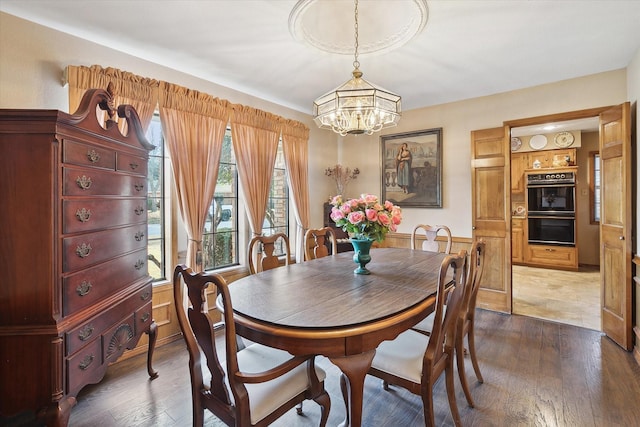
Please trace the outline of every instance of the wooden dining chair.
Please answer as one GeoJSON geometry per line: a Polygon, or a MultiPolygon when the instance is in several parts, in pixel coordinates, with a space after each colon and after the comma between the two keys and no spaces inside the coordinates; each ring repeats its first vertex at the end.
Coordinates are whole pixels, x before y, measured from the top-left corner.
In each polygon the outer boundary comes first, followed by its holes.
{"type": "Polygon", "coordinates": [[[411,249],[417,249],[418,247],[417,243],[418,237],[422,234],[424,234],[424,240],[420,246],[421,249],[425,251],[438,252],[442,252],[448,254],[450,253],[452,245],[452,237],[450,229],[446,226],[442,225],[437,225],[433,226],[424,224],[419,224],[413,229],[411,236],[411,249]],[[437,238],[440,232],[444,233],[446,241],[444,252],[440,250],[440,244],[437,238]],[[419,233],[420,229],[423,233],[419,233]]]}
{"type": "Polygon", "coordinates": [[[443,261],[440,267],[436,300],[434,327],[429,336],[410,329],[400,334],[394,340],[382,342],[377,349],[368,373],[383,380],[385,390],[390,384],[403,387],[422,398],[424,415],[426,426],[434,426],[433,386],[444,371],[445,375],[447,394],[451,412],[455,425],[460,427],[461,423],[455,396],[453,363],[457,320],[462,303],[466,281],[464,276],[466,253],[463,249],[458,255],[448,255],[443,261]],[[448,296],[448,308],[445,313],[444,304],[447,295],[446,288],[450,281],[450,268],[453,274],[453,289],[448,296]]]}
{"type": "MultiPolygon", "coordinates": [[[[483,384],[483,378],[480,371],[475,346],[474,322],[477,296],[484,268],[485,248],[485,243],[483,239],[473,241],[469,258],[465,291],[462,301],[457,327],[456,344],[456,358],[459,378],[469,406],[474,407],[474,403],[469,388],[464,366],[465,349],[464,344],[464,338],[467,337],[468,348],[474,371],[479,382],[483,384]]],[[[432,314],[411,329],[427,334],[430,334],[433,327],[434,315],[432,314]]]]}
{"type": "Polygon", "coordinates": [[[291,264],[291,253],[289,240],[287,235],[283,233],[277,233],[267,236],[256,236],[252,238],[248,246],[248,261],[250,273],[251,274],[279,267],[280,263],[279,257],[275,254],[277,245],[284,253],[285,257],[285,265],[291,264]]]}
{"type": "Polygon", "coordinates": [[[313,399],[321,406],[320,426],[325,426],[330,408],[330,398],[324,387],[325,371],[315,366],[314,357],[291,356],[288,352],[258,344],[252,344],[239,351],[236,345],[236,336],[232,305],[227,285],[223,277],[214,273],[195,273],[184,265],[177,265],[173,275],[174,301],[178,319],[188,350],[192,394],[193,426],[203,426],[205,408],[229,426],[267,426],[304,400],[313,399]],[[213,322],[208,313],[205,297],[206,288],[210,285],[215,286],[222,302],[225,328],[224,360],[219,359],[213,322]],[[189,306],[185,314],[182,295],[183,288],[186,288],[189,306]]]}
{"type": "Polygon", "coordinates": [[[334,256],[337,252],[337,238],[334,230],[330,227],[325,227],[318,229],[309,229],[305,234],[304,240],[305,248],[305,259],[310,260],[327,256],[330,254],[334,256]],[[328,244],[331,244],[331,252],[329,252],[328,244]]]}

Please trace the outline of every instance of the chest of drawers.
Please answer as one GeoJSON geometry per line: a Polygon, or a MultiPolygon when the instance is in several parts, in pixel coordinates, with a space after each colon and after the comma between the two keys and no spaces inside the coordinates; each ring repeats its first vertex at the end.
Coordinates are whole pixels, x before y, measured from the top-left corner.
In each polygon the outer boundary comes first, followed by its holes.
{"type": "Polygon", "coordinates": [[[152,285],[147,270],[147,162],[149,150],[153,148],[145,139],[135,111],[130,106],[121,106],[117,114],[127,122],[129,131],[126,136],[119,131],[116,123],[109,120],[101,127],[96,114],[97,107],[106,108],[112,96],[104,90],[88,90],[79,110],[74,115],[52,110],[0,110],[0,195],[3,205],[0,209],[0,268],[3,272],[0,287],[0,423],[31,419],[49,425],[66,425],[77,394],[87,384],[100,382],[109,364],[113,362],[128,348],[133,348],[143,333],[149,333],[148,371],[151,378],[157,375],[151,366],[156,327],[152,317],[152,285]]]}

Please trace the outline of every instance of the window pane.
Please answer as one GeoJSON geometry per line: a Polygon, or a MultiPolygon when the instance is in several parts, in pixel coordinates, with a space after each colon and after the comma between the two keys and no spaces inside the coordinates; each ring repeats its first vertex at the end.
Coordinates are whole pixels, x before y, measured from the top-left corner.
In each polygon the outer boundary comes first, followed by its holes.
{"type": "Polygon", "coordinates": [[[599,154],[594,154],[594,174],[593,178],[594,182],[594,200],[593,211],[594,221],[600,222],[600,158],[599,154]]]}
{"type": "Polygon", "coordinates": [[[208,212],[203,233],[203,259],[205,271],[238,264],[238,182],[236,164],[232,148],[230,131],[228,128],[224,138],[214,198],[208,212]]]}
{"type": "Polygon", "coordinates": [[[147,196],[148,246],[148,266],[149,274],[155,281],[165,279],[165,221],[164,208],[165,204],[164,189],[164,166],[165,158],[164,143],[160,121],[158,115],[154,115],[146,135],[148,141],[156,147],[150,153],[148,165],[148,173],[147,184],[148,192],[147,196]]]}
{"type": "MultiPolygon", "coordinates": [[[[284,156],[281,141],[278,148],[274,170],[270,187],[270,192],[268,201],[262,230],[264,235],[271,235],[280,232],[288,235],[289,203],[289,198],[284,156]]],[[[274,252],[277,256],[285,253],[283,245],[279,244],[274,252]]]]}

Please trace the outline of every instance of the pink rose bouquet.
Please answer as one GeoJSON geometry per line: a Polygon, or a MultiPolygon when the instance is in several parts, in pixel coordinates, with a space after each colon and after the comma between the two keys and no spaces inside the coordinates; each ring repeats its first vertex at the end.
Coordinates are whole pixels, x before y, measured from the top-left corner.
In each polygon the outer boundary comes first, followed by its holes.
{"type": "Polygon", "coordinates": [[[331,201],[332,206],[331,219],[353,238],[374,240],[379,242],[383,241],[386,235],[390,231],[396,231],[402,219],[402,213],[400,208],[387,201],[381,204],[377,196],[366,194],[362,194],[360,198],[343,201],[342,196],[340,195],[333,197],[331,201]]]}

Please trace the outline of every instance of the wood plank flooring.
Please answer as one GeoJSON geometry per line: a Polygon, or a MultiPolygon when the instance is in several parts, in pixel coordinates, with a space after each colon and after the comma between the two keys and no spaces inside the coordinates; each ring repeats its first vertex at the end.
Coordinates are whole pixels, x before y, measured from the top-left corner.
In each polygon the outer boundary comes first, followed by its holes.
{"type": "Polygon", "coordinates": [[[512,269],[513,275],[512,287],[513,291],[513,313],[579,326],[599,331],[601,330],[600,297],[600,273],[598,268],[593,266],[581,266],[577,272],[514,265],[512,269]]]}
{"type": "MultiPolygon", "coordinates": [[[[478,309],[476,329],[477,350],[481,369],[485,380],[484,384],[477,383],[469,359],[466,368],[476,408],[468,407],[458,381],[456,380],[457,397],[463,426],[640,426],[640,367],[633,357],[597,331],[518,315],[505,315],[478,309]]],[[[145,355],[136,356],[111,366],[101,384],[86,387],[78,397],[78,403],[71,413],[70,427],[153,426],[191,426],[190,390],[186,351],[183,340],[157,348],[154,366],[161,376],[150,382],[145,371],[145,355]]],[[[421,399],[400,388],[383,391],[378,380],[368,376],[366,383],[363,416],[363,426],[424,426],[421,399]]],[[[332,405],[328,426],[336,426],[343,420],[345,412],[339,386],[339,370],[325,358],[320,358],[319,363],[328,373],[326,387],[331,395],[332,405]]],[[[318,426],[319,410],[315,402],[304,402],[304,417],[290,412],[273,425],[279,427],[318,426]]],[[[442,378],[435,386],[435,418],[437,426],[453,426],[442,378]]],[[[205,426],[220,426],[214,417],[208,415],[205,426]]]]}

